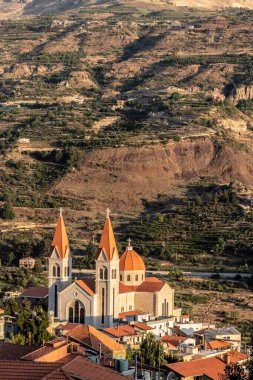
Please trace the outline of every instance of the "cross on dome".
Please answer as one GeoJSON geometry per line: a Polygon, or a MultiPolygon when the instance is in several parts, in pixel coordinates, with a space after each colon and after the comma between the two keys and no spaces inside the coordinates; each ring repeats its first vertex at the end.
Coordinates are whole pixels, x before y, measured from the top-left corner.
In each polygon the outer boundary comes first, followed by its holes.
{"type": "Polygon", "coordinates": [[[131,241],[131,240],[129,237],[128,242],[127,250],[132,250],[131,241]]]}

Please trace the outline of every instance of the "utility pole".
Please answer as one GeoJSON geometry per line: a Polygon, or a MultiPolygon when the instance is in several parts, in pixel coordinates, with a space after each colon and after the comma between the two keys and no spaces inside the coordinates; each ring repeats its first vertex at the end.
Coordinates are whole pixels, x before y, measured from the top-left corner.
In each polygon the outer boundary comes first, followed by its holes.
{"type": "Polygon", "coordinates": [[[136,351],[135,354],[135,380],[139,379],[138,378],[138,374],[137,372],[138,370],[138,366],[137,359],[138,355],[136,351]]]}

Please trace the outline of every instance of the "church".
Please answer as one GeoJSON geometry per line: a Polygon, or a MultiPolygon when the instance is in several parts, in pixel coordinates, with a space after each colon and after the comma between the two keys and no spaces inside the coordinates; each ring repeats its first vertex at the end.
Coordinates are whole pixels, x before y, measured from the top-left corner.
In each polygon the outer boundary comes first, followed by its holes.
{"type": "Polygon", "coordinates": [[[120,313],[129,311],[140,310],[149,314],[154,318],[175,316],[174,301],[174,290],[166,282],[154,277],[146,277],[146,270],[144,262],[140,255],[135,251],[129,241],[124,253],[120,255],[118,251],[108,209],[100,241],[96,263],[96,273],[94,278],[84,279],[72,279],[72,257],[63,217],[61,212],[58,220],[53,239],[51,255],[49,259],[49,270],[48,274],[49,286],[49,314],[53,322],[86,323],[98,328],[111,327],[118,318],[120,313]]]}

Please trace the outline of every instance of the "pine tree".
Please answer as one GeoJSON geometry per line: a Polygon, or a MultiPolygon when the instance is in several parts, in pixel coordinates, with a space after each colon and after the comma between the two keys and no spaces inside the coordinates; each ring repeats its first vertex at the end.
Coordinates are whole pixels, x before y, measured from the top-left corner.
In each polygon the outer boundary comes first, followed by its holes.
{"type": "Polygon", "coordinates": [[[6,220],[13,220],[15,217],[15,213],[13,209],[12,203],[9,201],[10,202],[6,202],[4,206],[2,214],[2,218],[6,220]]]}

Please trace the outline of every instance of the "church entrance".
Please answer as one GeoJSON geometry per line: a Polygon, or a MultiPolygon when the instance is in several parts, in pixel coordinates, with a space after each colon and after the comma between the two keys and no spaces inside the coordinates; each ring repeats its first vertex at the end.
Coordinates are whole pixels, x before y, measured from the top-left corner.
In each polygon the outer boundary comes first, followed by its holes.
{"type": "Polygon", "coordinates": [[[71,323],[79,323],[84,324],[85,322],[85,308],[83,304],[80,301],[76,300],[68,306],[68,322],[71,323]]]}

